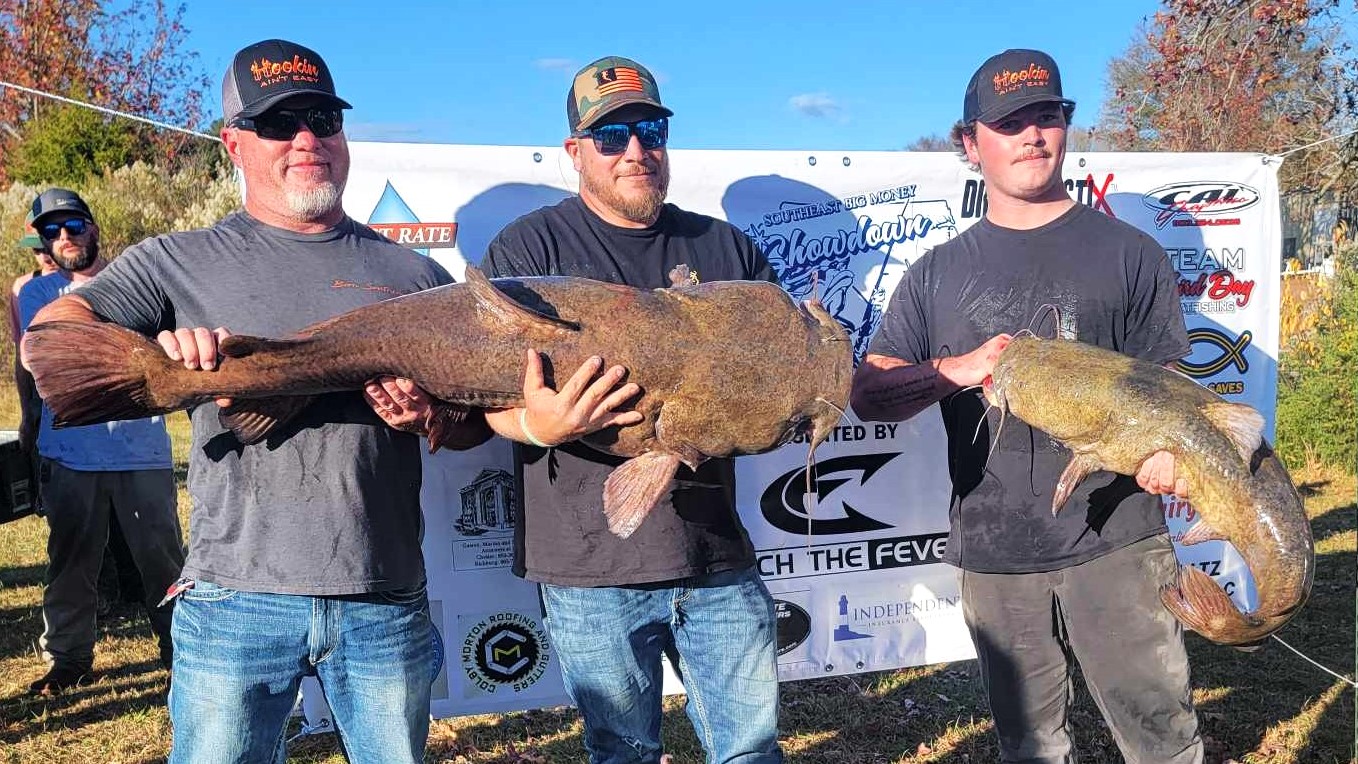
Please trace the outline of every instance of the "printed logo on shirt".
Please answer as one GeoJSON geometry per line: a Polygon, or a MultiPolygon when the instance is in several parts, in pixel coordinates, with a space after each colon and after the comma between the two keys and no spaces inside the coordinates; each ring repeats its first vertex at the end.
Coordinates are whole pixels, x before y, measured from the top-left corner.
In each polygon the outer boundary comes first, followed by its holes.
{"type": "Polygon", "coordinates": [[[501,612],[475,621],[464,635],[460,652],[462,667],[468,682],[466,689],[467,697],[483,696],[506,690],[515,693],[523,692],[534,685],[543,675],[550,659],[550,647],[544,630],[536,619],[520,612],[501,612]]]}

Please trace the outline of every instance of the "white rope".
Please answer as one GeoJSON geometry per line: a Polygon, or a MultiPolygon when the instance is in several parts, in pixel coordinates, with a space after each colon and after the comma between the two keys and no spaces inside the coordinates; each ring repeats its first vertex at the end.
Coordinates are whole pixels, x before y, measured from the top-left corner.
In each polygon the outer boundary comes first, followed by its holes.
{"type": "Polygon", "coordinates": [[[1326,143],[1333,141],[1340,140],[1358,134],[1358,128],[1345,133],[1325,138],[1297,148],[1291,149],[1275,156],[1278,158],[1285,157],[1293,153],[1326,143]]]}
{"type": "Polygon", "coordinates": [[[1333,671],[1313,660],[1283,640],[1274,633],[1271,637],[1302,658],[1323,671],[1352,686],[1358,688],[1358,684],[1354,680],[1333,671]]]}
{"type": "Polygon", "coordinates": [[[119,111],[89,103],[26,87],[0,80],[0,87],[6,87],[73,105],[91,109],[107,114],[146,123],[154,126],[220,142],[219,137],[158,121],[137,115],[119,111]]]}

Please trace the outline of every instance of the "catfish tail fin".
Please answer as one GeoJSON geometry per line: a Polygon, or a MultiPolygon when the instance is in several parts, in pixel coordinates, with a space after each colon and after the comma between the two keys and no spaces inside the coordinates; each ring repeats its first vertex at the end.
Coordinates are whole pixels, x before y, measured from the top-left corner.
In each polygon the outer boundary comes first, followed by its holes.
{"type": "Polygon", "coordinates": [[[53,413],[55,426],[78,426],[166,413],[186,407],[193,401],[183,387],[174,383],[182,367],[167,356],[162,348],[143,335],[112,323],[96,322],[53,321],[34,325],[24,334],[23,343],[38,392],[53,413]]]}
{"type": "Polygon", "coordinates": [[[1180,566],[1177,585],[1168,585],[1161,588],[1161,599],[1166,608],[1183,624],[1210,641],[1247,650],[1258,645],[1260,641],[1279,629],[1291,618],[1295,611],[1277,615],[1247,614],[1240,611],[1223,589],[1206,573],[1194,566],[1180,566]]]}

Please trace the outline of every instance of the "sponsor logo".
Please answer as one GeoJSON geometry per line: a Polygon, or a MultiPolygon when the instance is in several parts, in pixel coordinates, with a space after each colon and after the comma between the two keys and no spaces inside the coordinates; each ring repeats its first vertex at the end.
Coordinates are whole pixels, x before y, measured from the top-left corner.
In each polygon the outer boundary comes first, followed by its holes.
{"type": "Polygon", "coordinates": [[[1241,271],[1245,268],[1246,262],[1244,247],[1232,249],[1226,247],[1214,248],[1167,248],[1166,252],[1175,268],[1180,274],[1193,274],[1201,272],[1214,272],[1221,270],[1241,271]]]}
{"type": "Polygon", "coordinates": [[[525,690],[541,678],[549,662],[550,650],[544,631],[534,619],[517,612],[497,613],[478,622],[468,631],[463,640],[460,653],[462,666],[467,679],[478,689],[488,694],[507,687],[517,692],[525,690]]]}
{"type": "Polygon", "coordinates": [[[852,542],[793,547],[757,551],[757,564],[761,576],[770,580],[807,577],[849,572],[916,566],[943,562],[947,541],[947,532],[909,536],[872,539],[852,542]]]}
{"type": "Polygon", "coordinates": [[[1190,356],[1177,362],[1178,368],[1189,376],[1198,379],[1209,377],[1232,366],[1240,373],[1248,373],[1249,363],[1243,352],[1251,345],[1252,333],[1247,330],[1234,338],[1222,331],[1214,328],[1201,327],[1188,331],[1188,337],[1191,349],[1190,356]],[[1206,352],[1198,352],[1201,347],[1206,352]],[[1199,356],[1198,360],[1193,360],[1195,356],[1199,356]]]}
{"type": "Polygon", "coordinates": [[[1165,518],[1168,520],[1182,517],[1185,522],[1190,523],[1194,521],[1197,515],[1191,503],[1177,496],[1172,495],[1164,498],[1163,504],[1165,511],[1165,518]]]}
{"type": "Polygon", "coordinates": [[[1244,308],[1249,304],[1256,282],[1251,279],[1239,279],[1230,269],[1221,269],[1210,274],[1201,272],[1194,280],[1182,276],[1178,281],[1178,289],[1185,313],[1231,313],[1244,308]]]}
{"type": "Polygon", "coordinates": [[[1246,390],[1243,380],[1232,380],[1230,381],[1219,381],[1204,384],[1204,387],[1219,395],[1240,395],[1244,394],[1246,390]]]}
{"type": "Polygon", "coordinates": [[[320,68],[307,59],[295,55],[291,61],[275,62],[265,57],[251,63],[250,68],[252,76],[256,83],[265,88],[284,81],[294,81],[317,82],[320,76],[320,68]]]}
{"type": "Polygon", "coordinates": [[[1238,225],[1241,218],[1228,216],[1257,204],[1260,198],[1258,190],[1244,184],[1215,181],[1199,181],[1168,184],[1149,191],[1142,197],[1143,204],[1156,211],[1155,226],[1161,230],[1167,225],[1184,226],[1238,225]]]}
{"type": "MultiPolygon", "coordinates": [[[[1077,202],[1109,216],[1116,218],[1108,199],[1108,192],[1113,189],[1114,173],[1106,173],[1099,180],[1091,173],[1082,178],[1068,178],[1064,180],[1064,186],[1077,202]]],[[[964,182],[960,216],[964,219],[978,219],[983,217],[988,208],[988,197],[984,181],[979,179],[970,179],[964,182]]]]}
{"type": "Polygon", "coordinates": [[[461,488],[459,492],[461,511],[454,523],[454,531],[461,536],[478,536],[486,534],[509,533],[513,531],[517,515],[516,488],[513,476],[503,469],[484,469],[469,483],[461,488]]]}
{"type": "Polygon", "coordinates": [[[814,493],[818,517],[813,518],[808,514],[809,500],[805,467],[786,472],[771,483],[761,496],[760,505],[764,518],[774,527],[790,533],[808,533],[812,535],[827,535],[856,533],[886,529],[893,526],[861,513],[845,498],[840,498],[837,517],[826,517],[827,497],[842,486],[859,487],[864,485],[885,465],[901,454],[886,453],[836,457],[816,464],[810,488],[814,493]]]}
{"type": "Polygon", "coordinates": [[[400,245],[412,248],[452,248],[456,246],[457,223],[372,223],[368,226],[379,234],[400,245]]]}
{"type": "Polygon", "coordinates": [[[432,673],[432,677],[436,679],[443,668],[446,658],[446,654],[445,645],[441,631],[437,625],[431,625],[431,637],[435,659],[432,673]]]}
{"type": "Polygon", "coordinates": [[[811,628],[811,621],[808,612],[796,604],[775,598],[774,603],[776,623],[777,655],[783,655],[803,644],[809,636],[811,628]]]}
{"type": "Polygon", "coordinates": [[[960,595],[948,597],[929,597],[918,599],[893,599],[855,604],[851,604],[847,594],[841,594],[839,601],[839,620],[832,634],[833,641],[845,641],[872,638],[875,631],[917,621],[955,610],[960,604],[960,595]]]}

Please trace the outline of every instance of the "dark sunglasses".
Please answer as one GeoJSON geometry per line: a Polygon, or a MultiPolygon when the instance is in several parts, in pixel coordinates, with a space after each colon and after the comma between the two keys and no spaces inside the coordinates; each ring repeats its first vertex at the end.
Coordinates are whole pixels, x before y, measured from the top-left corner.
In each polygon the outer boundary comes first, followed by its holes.
{"type": "Polygon", "coordinates": [[[621,154],[626,151],[632,135],[637,137],[643,150],[654,150],[666,146],[668,137],[668,119],[664,117],[627,123],[616,123],[600,125],[577,133],[576,137],[591,137],[599,153],[608,156],[621,154]]]}
{"type": "Polygon", "coordinates": [[[303,110],[280,109],[267,112],[252,118],[238,118],[232,121],[232,126],[254,132],[261,138],[278,141],[293,140],[299,129],[299,124],[304,123],[309,131],[318,138],[327,138],[335,135],[343,129],[343,114],[341,109],[311,108],[303,110]]]}
{"type": "Polygon", "coordinates": [[[44,223],[36,228],[43,239],[56,240],[60,235],[63,227],[70,236],[81,236],[89,230],[91,223],[83,218],[71,218],[59,223],[55,222],[44,223]]]}

